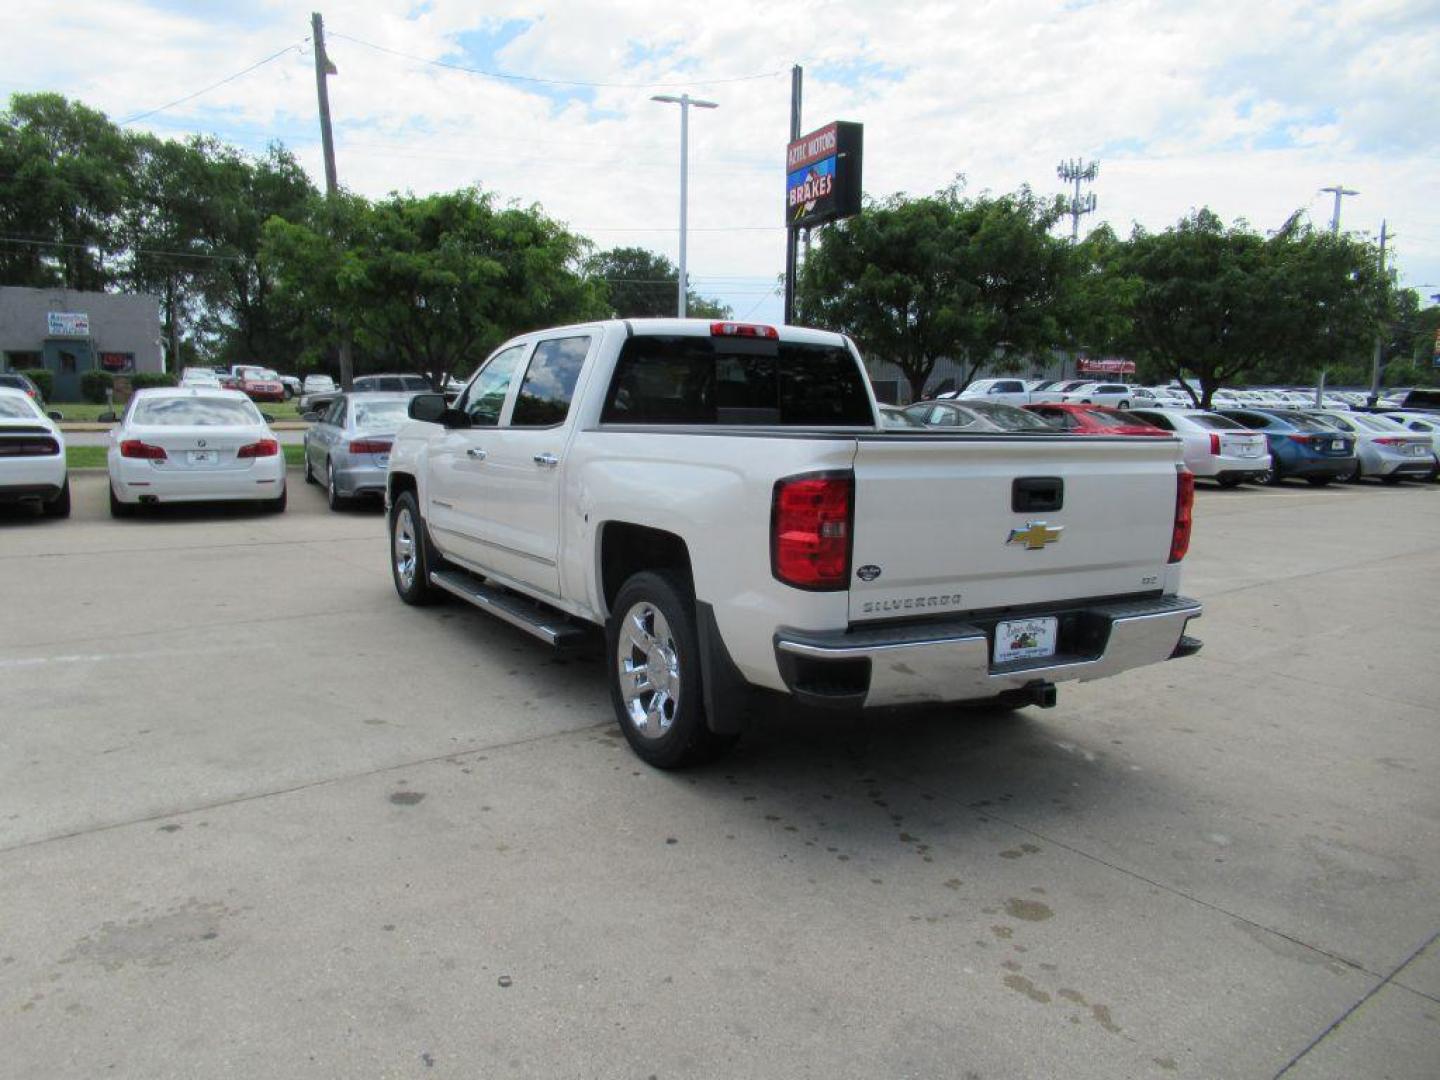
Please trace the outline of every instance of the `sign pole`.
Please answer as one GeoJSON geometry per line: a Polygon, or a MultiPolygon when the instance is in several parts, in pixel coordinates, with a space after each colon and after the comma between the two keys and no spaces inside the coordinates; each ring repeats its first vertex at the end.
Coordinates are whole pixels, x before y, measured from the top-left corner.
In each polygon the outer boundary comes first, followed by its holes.
{"type": "MultiPolygon", "coordinates": [[[[792,324],[794,320],[795,284],[798,248],[796,228],[787,221],[786,234],[786,258],[784,278],[784,324],[792,324]]],[[[792,67],[790,123],[789,138],[792,142],[799,139],[801,134],[801,115],[803,70],[799,64],[792,67]]]]}

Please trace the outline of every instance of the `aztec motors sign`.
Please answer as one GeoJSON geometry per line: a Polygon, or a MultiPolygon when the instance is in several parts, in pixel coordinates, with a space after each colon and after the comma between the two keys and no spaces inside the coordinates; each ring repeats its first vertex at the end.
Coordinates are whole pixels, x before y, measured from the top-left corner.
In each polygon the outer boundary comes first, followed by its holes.
{"type": "Polygon", "coordinates": [[[861,208],[863,145],[863,124],[848,122],[834,122],[787,145],[786,223],[789,228],[806,228],[856,214],[861,208]]]}

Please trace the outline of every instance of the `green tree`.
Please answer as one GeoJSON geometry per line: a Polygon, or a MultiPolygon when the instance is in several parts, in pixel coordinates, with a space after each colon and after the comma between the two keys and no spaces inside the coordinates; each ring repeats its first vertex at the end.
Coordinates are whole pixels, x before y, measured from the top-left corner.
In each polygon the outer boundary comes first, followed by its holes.
{"type": "MultiPolygon", "coordinates": [[[[666,256],[638,247],[620,247],[596,253],[586,261],[586,273],[603,282],[607,303],[613,316],[618,318],[669,317],[676,315],[679,271],[666,256]]],[[[687,287],[687,315],[698,318],[729,319],[732,313],[729,307],[701,297],[687,287]]]]}
{"type": "Polygon", "coordinates": [[[425,374],[438,386],[449,373],[468,371],[503,339],[524,330],[595,318],[605,314],[599,285],[580,274],[586,243],[535,208],[495,207],[491,196],[472,188],[422,198],[397,194],[373,204],[354,196],[320,200],[308,223],[272,218],[266,227],[262,261],[291,310],[307,311],[311,349],[336,341],[337,327],[348,324],[361,354],[356,367],[398,366],[425,374]]]}
{"type": "Polygon", "coordinates": [[[961,386],[968,385],[982,364],[1003,370],[1016,368],[1024,355],[1054,345],[1063,335],[1061,302],[1071,258],[1065,243],[1049,234],[1059,215],[1059,201],[1045,201],[1026,188],[1010,195],[963,198],[958,183],[932,196],[918,199],[899,195],[869,204],[861,214],[824,229],[820,245],[807,260],[797,284],[797,307],[802,321],[844,332],[855,338],[869,355],[893,362],[904,374],[915,398],[921,396],[937,361],[947,356],[963,366],[961,386]]]}
{"type": "Polygon", "coordinates": [[[132,191],[131,182],[136,159],[135,142],[101,113],[53,93],[13,94],[9,109],[0,115],[0,234],[8,238],[0,246],[0,283],[39,287],[58,285],[77,290],[103,290],[115,282],[114,254],[121,246],[121,217],[132,191]]]}

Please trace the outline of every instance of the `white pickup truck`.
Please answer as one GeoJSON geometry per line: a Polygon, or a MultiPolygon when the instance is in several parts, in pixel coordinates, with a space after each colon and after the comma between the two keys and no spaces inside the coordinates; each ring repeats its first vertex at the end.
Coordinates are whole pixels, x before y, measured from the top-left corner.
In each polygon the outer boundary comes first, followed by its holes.
{"type": "Polygon", "coordinates": [[[1202,606],[1178,594],[1181,562],[1190,538],[1193,486],[1176,440],[1036,432],[972,434],[882,429],[859,355],[847,337],[817,330],[695,320],[652,319],[604,322],[535,332],[507,341],[482,365],[452,406],[439,394],[417,395],[391,450],[386,492],[393,580],[402,601],[419,605],[453,594],[557,646],[590,639],[604,627],[609,685],[620,726],[637,755],[655,766],[673,769],[711,756],[739,736],[751,690],[779,691],[810,705],[846,708],[989,700],[1008,706],[1054,704],[1056,681],[1097,678],[1199,650],[1185,630],[1202,606]]]}

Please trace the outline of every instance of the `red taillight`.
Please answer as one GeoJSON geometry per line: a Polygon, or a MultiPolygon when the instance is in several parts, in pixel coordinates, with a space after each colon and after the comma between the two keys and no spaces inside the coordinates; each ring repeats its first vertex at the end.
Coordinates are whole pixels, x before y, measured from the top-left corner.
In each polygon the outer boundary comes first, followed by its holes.
{"type": "Polygon", "coordinates": [[[274,456],[279,453],[279,445],[277,440],[271,439],[263,439],[254,443],[243,446],[237,451],[237,459],[256,458],[274,456]]]}
{"type": "Polygon", "coordinates": [[[348,445],[349,452],[353,454],[388,454],[392,448],[392,442],[388,440],[362,439],[351,441],[348,445]]]}
{"type": "Polygon", "coordinates": [[[771,541],[772,574],[781,582],[799,588],[818,591],[845,589],[849,576],[854,480],[849,472],[808,475],[777,481],[772,500],[771,541]]]}
{"type": "Polygon", "coordinates": [[[1306,434],[1298,434],[1292,433],[1287,437],[1291,440],[1303,445],[1309,445],[1315,440],[1313,436],[1306,434]]]}
{"type": "Polygon", "coordinates": [[[1402,446],[1412,441],[1407,439],[1399,437],[1381,437],[1374,440],[1375,443],[1387,446],[1402,446]]]}
{"type": "Polygon", "coordinates": [[[125,458],[153,460],[167,460],[166,451],[161,447],[133,439],[122,441],[120,445],[121,456],[125,458]]]}
{"type": "Polygon", "coordinates": [[[730,322],[712,322],[710,329],[712,336],[724,336],[778,339],[778,331],[775,327],[767,325],[730,322]]]}
{"type": "Polygon", "coordinates": [[[1219,434],[1210,433],[1209,437],[1210,443],[1210,454],[1218,456],[1221,452],[1221,444],[1219,434]]]}
{"type": "Polygon", "coordinates": [[[1191,472],[1183,470],[1177,474],[1177,490],[1175,511],[1169,562],[1176,563],[1182,560],[1188,552],[1193,526],[1194,476],[1191,472]]]}

